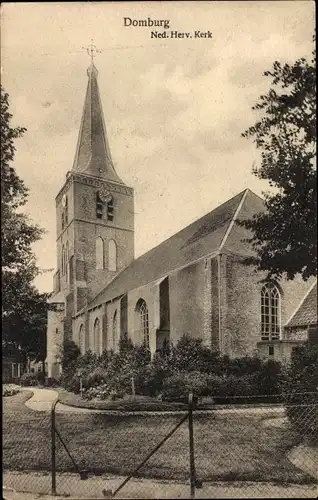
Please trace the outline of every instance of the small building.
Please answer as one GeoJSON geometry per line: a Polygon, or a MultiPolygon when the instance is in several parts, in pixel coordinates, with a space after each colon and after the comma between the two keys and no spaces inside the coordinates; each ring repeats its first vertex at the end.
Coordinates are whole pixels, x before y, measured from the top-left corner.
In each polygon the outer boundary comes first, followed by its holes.
{"type": "Polygon", "coordinates": [[[317,279],[303,298],[287,323],[285,327],[284,336],[287,341],[301,343],[308,341],[309,343],[318,345],[318,322],[317,318],[318,314],[317,307],[317,279]]]}
{"type": "Polygon", "coordinates": [[[25,364],[22,357],[21,352],[16,346],[10,344],[2,345],[2,346],[2,377],[3,383],[18,383],[22,375],[25,371],[25,364]]]}

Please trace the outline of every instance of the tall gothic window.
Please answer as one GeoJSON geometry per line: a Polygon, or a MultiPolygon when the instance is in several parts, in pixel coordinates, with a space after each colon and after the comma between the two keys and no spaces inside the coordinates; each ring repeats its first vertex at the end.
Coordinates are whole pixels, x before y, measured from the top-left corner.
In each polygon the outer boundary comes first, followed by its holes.
{"type": "Polygon", "coordinates": [[[61,265],[62,275],[64,275],[65,271],[65,247],[66,246],[62,245],[62,253],[61,257],[62,257],[61,265]]]}
{"type": "Polygon", "coordinates": [[[148,308],[146,302],[142,299],[140,299],[137,304],[137,310],[139,317],[139,330],[142,337],[144,346],[149,349],[149,319],[148,308]]]}
{"type": "Polygon", "coordinates": [[[65,264],[66,280],[68,283],[69,279],[69,244],[67,241],[66,245],[65,254],[65,264]]]}
{"type": "Polygon", "coordinates": [[[78,346],[82,354],[86,353],[85,352],[85,339],[84,335],[85,335],[84,329],[84,325],[82,323],[79,328],[78,341],[78,346]]]}
{"type": "Polygon", "coordinates": [[[118,327],[117,314],[117,308],[114,313],[113,319],[112,330],[112,336],[113,348],[115,351],[116,346],[117,332],[118,327]]]}
{"type": "Polygon", "coordinates": [[[94,324],[94,350],[95,354],[100,355],[100,320],[97,318],[96,317],[94,324]]]}
{"type": "Polygon", "coordinates": [[[262,340],[279,340],[280,336],[280,311],[281,305],[280,294],[278,289],[276,285],[270,283],[265,285],[264,285],[261,291],[261,336],[262,340]]]}
{"type": "Polygon", "coordinates": [[[116,243],[115,241],[111,239],[109,242],[108,247],[108,267],[109,271],[117,271],[117,248],[116,243]]]}
{"type": "Polygon", "coordinates": [[[101,237],[97,237],[96,240],[96,269],[104,269],[104,242],[102,238],[101,237]]]}

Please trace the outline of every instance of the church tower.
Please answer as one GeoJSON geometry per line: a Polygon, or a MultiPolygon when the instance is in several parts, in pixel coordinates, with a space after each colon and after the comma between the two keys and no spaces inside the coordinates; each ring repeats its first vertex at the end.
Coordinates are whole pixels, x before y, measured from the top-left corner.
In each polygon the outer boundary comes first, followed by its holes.
{"type": "Polygon", "coordinates": [[[88,81],[76,151],[72,169],[66,175],[65,183],[56,197],[57,237],[57,271],[54,278],[54,291],[49,302],[55,304],[55,311],[50,311],[48,321],[48,366],[49,376],[55,376],[49,366],[56,348],[57,338],[72,338],[72,318],[124,268],[134,259],[134,200],[133,189],[125,185],[116,172],[112,160],[106,132],[98,84],[98,72],[92,57],[91,63],[87,71],[88,81]]]}

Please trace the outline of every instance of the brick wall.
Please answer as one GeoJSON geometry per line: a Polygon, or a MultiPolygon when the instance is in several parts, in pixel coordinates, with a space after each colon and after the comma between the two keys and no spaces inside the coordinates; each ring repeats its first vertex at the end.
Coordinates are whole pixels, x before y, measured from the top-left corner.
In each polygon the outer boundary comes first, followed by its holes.
{"type": "Polygon", "coordinates": [[[47,331],[47,356],[46,361],[48,368],[48,376],[51,377],[58,378],[60,371],[60,367],[57,359],[60,353],[60,347],[62,346],[64,337],[64,304],[60,303],[61,304],[55,304],[55,310],[48,310],[47,331]]]}
{"type": "MultiPolygon", "coordinates": [[[[260,281],[266,274],[261,273],[251,266],[244,265],[240,257],[222,254],[220,258],[221,272],[221,319],[223,343],[223,352],[232,356],[238,356],[251,355],[257,352],[257,345],[261,340],[261,318],[260,314],[261,302],[261,290],[263,285],[260,281]]],[[[286,322],[312,284],[310,279],[306,283],[298,276],[290,282],[283,278],[279,284],[281,292],[281,315],[282,337],[284,339],[283,327],[286,322]]]]}
{"type": "Polygon", "coordinates": [[[143,344],[143,339],[140,331],[139,316],[138,311],[135,310],[139,299],[144,299],[148,307],[149,327],[149,333],[150,351],[155,354],[156,348],[156,332],[159,327],[160,320],[159,301],[159,287],[158,283],[151,283],[137,289],[133,290],[128,293],[128,333],[134,344],[143,344]]]}
{"type": "Polygon", "coordinates": [[[202,260],[183,269],[171,273],[169,278],[170,290],[170,320],[171,330],[170,337],[172,342],[175,343],[185,334],[204,339],[205,333],[205,328],[208,320],[205,317],[205,309],[207,302],[204,292],[205,268],[205,262],[202,260]]]}

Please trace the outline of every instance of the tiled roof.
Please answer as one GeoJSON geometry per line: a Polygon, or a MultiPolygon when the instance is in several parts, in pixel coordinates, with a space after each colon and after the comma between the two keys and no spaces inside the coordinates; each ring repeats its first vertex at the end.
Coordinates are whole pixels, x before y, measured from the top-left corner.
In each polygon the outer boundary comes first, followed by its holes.
{"type": "Polygon", "coordinates": [[[196,221],[135,260],[127,267],[120,272],[110,284],[91,301],[88,307],[90,309],[132,290],[163,277],[174,270],[188,265],[208,255],[218,252],[222,245],[222,251],[231,253],[250,254],[250,247],[241,240],[251,234],[243,227],[235,224],[235,219],[249,218],[254,214],[264,210],[263,200],[248,189],[247,189],[221,205],[206,215],[196,221]]]}
{"type": "Polygon", "coordinates": [[[306,326],[313,325],[317,324],[317,280],[302,301],[294,314],[286,325],[286,327],[306,326]]]}

